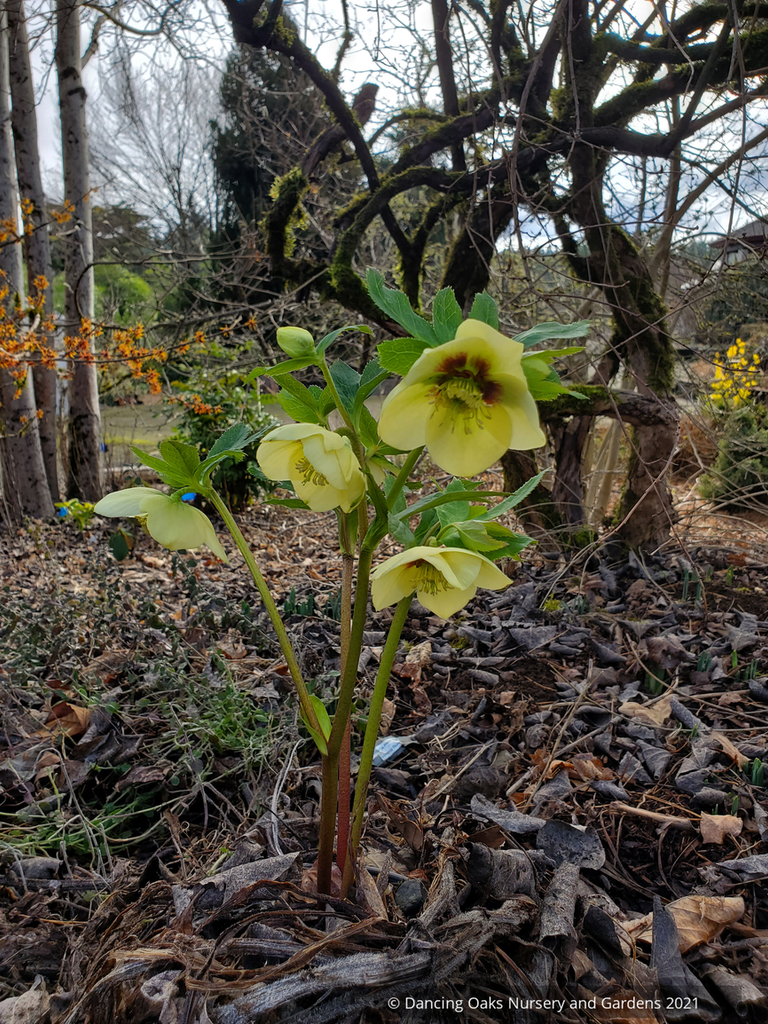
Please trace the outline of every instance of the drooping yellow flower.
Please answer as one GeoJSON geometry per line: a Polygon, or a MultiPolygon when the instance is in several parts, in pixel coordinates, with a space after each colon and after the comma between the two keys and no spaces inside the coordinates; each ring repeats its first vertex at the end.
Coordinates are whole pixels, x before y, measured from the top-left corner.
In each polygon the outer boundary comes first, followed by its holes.
{"type": "Polygon", "coordinates": [[[379,424],[379,434],[385,443],[406,451],[425,444],[433,460],[440,467],[456,476],[467,477],[487,469],[509,449],[526,450],[542,446],[546,440],[539,423],[537,406],[530,393],[521,363],[524,346],[504,336],[485,323],[469,319],[460,324],[453,341],[424,351],[401,382],[393,390],[383,404],[379,424]]]}
{"type": "Polygon", "coordinates": [[[297,423],[277,428],[266,435],[257,449],[257,460],[264,474],[271,480],[290,480],[298,496],[314,511],[326,511],[339,507],[345,512],[351,511],[365,495],[365,480],[348,438],[313,424],[297,423]]]}
{"type": "Polygon", "coordinates": [[[172,551],[181,549],[192,550],[205,545],[221,560],[227,564],[228,559],[207,516],[199,510],[153,488],[137,487],[111,493],[100,500],[93,509],[96,514],[107,517],[139,517],[143,519],[148,533],[161,545],[172,551]]]}
{"type": "Polygon", "coordinates": [[[419,602],[440,617],[447,618],[465,606],[480,587],[499,591],[511,583],[495,564],[481,554],[460,548],[417,546],[389,558],[375,569],[372,575],[372,602],[376,610],[395,604],[415,591],[419,602]]]}

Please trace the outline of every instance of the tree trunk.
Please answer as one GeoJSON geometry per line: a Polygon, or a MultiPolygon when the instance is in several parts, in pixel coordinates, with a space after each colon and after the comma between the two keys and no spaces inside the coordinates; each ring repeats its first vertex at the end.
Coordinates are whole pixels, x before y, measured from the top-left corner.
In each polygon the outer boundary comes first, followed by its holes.
{"type": "Polygon", "coordinates": [[[57,41],[56,54],[62,134],[65,198],[73,214],[73,225],[68,231],[65,258],[66,297],[65,304],[65,329],[70,338],[79,338],[69,388],[69,470],[68,493],[93,502],[102,496],[101,435],[96,365],[93,361],[93,341],[90,331],[93,315],[93,247],[90,196],[88,146],[85,116],[86,93],[82,83],[80,49],[80,24],[77,0],[57,0],[57,41]]]}
{"type": "Polygon", "coordinates": [[[54,343],[53,331],[46,329],[45,324],[53,314],[52,287],[53,276],[45,195],[42,184],[38,143],[36,107],[23,0],[6,0],[10,34],[10,83],[12,103],[12,122],[19,193],[22,201],[27,200],[33,205],[26,219],[33,229],[24,238],[28,290],[30,294],[42,292],[41,324],[37,332],[45,349],[32,365],[36,403],[43,415],[39,422],[40,440],[50,494],[54,502],[63,500],[63,493],[57,439],[56,399],[58,386],[57,374],[52,362],[54,343]],[[45,287],[41,289],[35,283],[45,278],[45,287]]]}
{"type": "Polygon", "coordinates": [[[673,382],[674,350],[665,324],[665,309],[655,289],[648,265],[626,232],[607,215],[602,200],[602,179],[605,167],[604,158],[585,146],[575,145],[573,155],[574,195],[569,212],[584,231],[589,250],[587,269],[589,281],[600,286],[612,313],[614,329],[611,345],[633,374],[639,394],[657,403],[663,425],[637,424],[630,433],[633,448],[627,480],[618,512],[620,538],[632,548],[653,549],[668,539],[674,516],[666,475],[677,440],[679,418],[675,404],[669,397],[673,382]]]}
{"type": "MultiPolygon", "coordinates": [[[[0,248],[0,270],[3,288],[7,290],[3,303],[5,322],[13,325],[15,337],[3,340],[3,347],[10,356],[0,374],[0,411],[2,415],[2,445],[0,458],[6,507],[15,519],[22,513],[38,518],[53,516],[54,508],[48,488],[40,442],[33,380],[23,351],[22,326],[16,306],[23,304],[23,279],[20,241],[10,238],[0,248]]],[[[9,32],[6,10],[0,7],[0,221],[12,228],[16,234],[18,202],[11,122],[8,48],[9,32]]]]}

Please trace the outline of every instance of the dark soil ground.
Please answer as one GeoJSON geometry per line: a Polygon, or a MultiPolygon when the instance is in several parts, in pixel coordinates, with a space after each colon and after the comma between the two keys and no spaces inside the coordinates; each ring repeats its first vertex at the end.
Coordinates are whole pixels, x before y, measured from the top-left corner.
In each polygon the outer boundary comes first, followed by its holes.
{"type": "MultiPolygon", "coordinates": [[[[707,517],[687,499],[677,540],[653,557],[610,562],[597,551],[568,561],[543,545],[510,570],[514,584],[501,593],[484,593],[449,623],[414,605],[385,708],[386,733],[372,785],[357,888],[349,900],[321,900],[312,892],[320,770],[313,745],[299,727],[282,657],[241,566],[164,552],[142,536],[131,558],[118,565],[109,553],[106,530],[34,526],[0,538],[0,668],[3,738],[0,766],[0,1022],[117,1022],[376,1021],[765,1021],[768,980],[768,775],[768,561],[761,522],[707,517]]],[[[340,565],[334,553],[333,519],[260,507],[244,516],[244,528],[281,600],[314,692],[331,700],[339,666],[338,621],[333,617],[340,565]]],[[[358,709],[364,713],[391,612],[372,614],[362,659],[358,709]]]]}

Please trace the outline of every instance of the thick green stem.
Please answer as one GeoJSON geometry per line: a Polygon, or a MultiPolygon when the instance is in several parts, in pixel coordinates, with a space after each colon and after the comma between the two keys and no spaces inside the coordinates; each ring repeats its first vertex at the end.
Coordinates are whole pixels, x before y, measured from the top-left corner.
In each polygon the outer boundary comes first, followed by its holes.
{"type": "Polygon", "coordinates": [[[297,691],[304,719],[315,731],[322,732],[313,707],[290,640],[273,597],[249,547],[241,531],[225,503],[212,488],[206,495],[210,499],[221,516],[245,561],[255,583],[271,621],[279,642],[289,670],[297,691]]]}
{"type": "MultiPolygon", "coordinates": [[[[338,816],[336,854],[339,870],[343,876],[348,848],[350,824],[351,762],[351,721],[348,717],[339,757],[338,782],[338,816]]],[[[342,557],[341,616],[341,677],[345,673],[350,643],[351,627],[352,585],[354,571],[354,555],[345,551],[342,557]]]]}
{"type": "Polygon", "coordinates": [[[331,891],[333,856],[336,820],[339,758],[337,753],[333,755],[329,754],[322,757],[322,784],[319,835],[317,870],[318,893],[330,895],[331,891]]]}
{"type": "Polygon", "coordinates": [[[347,428],[354,433],[355,433],[353,424],[348,412],[342,402],[334,382],[328,365],[324,357],[319,365],[324,378],[333,398],[337,408],[347,428]]]}
{"type": "Polygon", "coordinates": [[[401,492],[413,468],[424,450],[422,446],[411,451],[407,457],[395,480],[393,485],[387,497],[388,508],[392,509],[398,496],[401,492]]]}
{"type": "Polygon", "coordinates": [[[397,605],[382,654],[370,705],[357,778],[350,847],[355,854],[359,844],[362,828],[363,818],[375,747],[378,735],[383,705],[402,631],[413,599],[413,594],[401,600],[397,605]]]}
{"type": "Polygon", "coordinates": [[[368,589],[373,551],[371,547],[363,546],[360,551],[355,592],[354,609],[350,638],[331,735],[328,742],[329,755],[338,758],[346,727],[351,711],[364,630],[366,622],[368,589]]]}

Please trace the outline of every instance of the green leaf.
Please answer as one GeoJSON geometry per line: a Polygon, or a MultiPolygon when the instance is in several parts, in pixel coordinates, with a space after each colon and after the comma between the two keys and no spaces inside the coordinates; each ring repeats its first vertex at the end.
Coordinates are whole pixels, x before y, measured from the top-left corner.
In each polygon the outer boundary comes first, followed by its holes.
{"type": "Polygon", "coordinates": [[[526,349],[536,344],[549,339],[568,339],[586,336],[591,327],[590,321],[579,321],[571,324],[562,324],[555,322],[548,322],[537,325],[522,333],[515,336],[513,340],[523,343],[526,349]]]}
{"type": "Polygon", "coordinates": [[[325,352],[330,345],[344,332],[349,331],[354,331],[369,335],[373,334],[371,328],[365,325],[350,325],[337,329],[323,337],[317,346],[316,351],[319,354],[325,352]]]}
{"type": "Polygon", "coordinates": [[[487,292],[483,291],[475,296],[469,317],[486,324],[497,330],[499,329],[499,323],[498,308],[496,302],[487,292]]]}
{"type": "Polygon", "coordinates": [[[452,492],[447,490],[441,493],[426,496],[408,507],[407,513],[408,517],[419,514],[429,509],[436,509],[447,503],[459,501],[482,500],[498,497],[498,492],[485,490],[481,491],[474,489],[468,481],[461,481],[468,489],[452,492]]]}
{"type": "Polygon", "coordinates": [[[360,387],[365,388],[382,373],[382,368],[379,362],[374,358],[367,362],[360,376],[360,387]]]}
{"type": "MultiPolygon", "coordinates": [[[[390,509],[391,513],[399,516],[406,510],[407,506],[404,489],[401,489],[394,503],[390,509]]],[[[387,498],[389,504],[389,498],[397,477],[392,475],[388,475],[384,481],[383,487],[384,493],[387,498]]],[[[410,512],[409,514],[406,519],[410,517],[410,512]]]]}
{"type": "Polygon", "coordinates": [[[344,407],[351,416],[354,412],[355,400],[360,384],[360,376],[354,369],[344,362],[339,360],[330,366],[329,370],[340,399],[344,407]]]}
{"type": "Polygon", "coordinates": [[[357,431],[366,448],[372,448],[376,446],[379,440],[378,433],[378,426],[377,422],[365,405],[361,404],[360,408],[356,410],[353,421],[357,431]]]}
{"type": "Polygon", "coordinates": [[[586,396],[559,382],[559,377],[555,380],[548,378],[543,378],[537,374],[530,376],[526,371],[526,376],[529,390],[535,401],[539,402],[552,400],[563,394],[568,394],[578,399],[586,399],[586,396]]]}
{"type": "Polygon", "coordinates": [[[439,344],[438,339],[431,325],[424,319],[414,312],[407,297],[401,292],[384,286],[382,274],[370,268],[366,274],[366,282],[370,296],[377,306],[381,309],[414,337],[422,340],[431,347],[435,347],[439,344]]]}
{"type": "Polygon", "coordinates": [[[186,471],[180,472],[163,460],[149,454],[134,446],[130,446],[131,450],[137,455],[144,464],[158,472],[164,482],[174,488],[186,487],[194,490],[194,480],[190,480],[189,476],[186,471]]]}
{"type": "Polygon", "coordinates": [[[556,359],[565,357],[569,355],[575,354],[584,350],[584,346],[573,346],[560,349],[553,349],[537,350],[524,353],[522,357],[523,365],[535,365],[540,360],[544,364],[548,366],[556,359]]]}
{"type": "Polygon", "coordinates": [[[225,450],[242,450],[257,436],[246,423],[237,423],[224,432],[216,441],[208,453],[208,457],[214,456],[225,450]]]}
{"type": "MultiPolygon", "coordinates": [[[[270,498],[265,500],[265,504],[275,505],[295,509],[309,510],[309,506],[302,500],[297,498],[270,498]]],[[[273,486],[279,486],[284,489],[290,489],[290,483],[286,482],[281,482],[273,486]]]]}
{"type": "Polygon", "coordinates": [[[133,542],[132,535],[121,529],[119,529],[109,536],[109,546],[116,560],[121,561],[129,556],[133,542]],[[130,538],[131,544],[128,543],[130,538]]]}
{"type": "Polygon", "coordinates": [[[316,424],[320,423],[320,417],[317,409],[283,390],[278,393],[277,400],[284,412],[293,419],[298,422],[306,422],[316,424]]]}
{"type": "Polygon", "coordinates": [[[432,309],[433,319],[433,328],[440,344],[443,344],[454,339],[459,326],[462,322],[463,318],[461,309],[456,299],[452,288],[443,288],[435,296],[432,309]]]}
{"type": "Polygon", "coordinates": [[[405,376],[423,352],[429,346],[426,342],[411,338],[401,338],[384,341],[377,346],[378,357],[382,367],[391,373],[405,376]]]}
{"type": "Polygon", "coordinates": [[[420,546],[425,542],[433,527],[438,523],[438,519],[436,511],[432,509],[426,511],[421,515],[419,523],[415,531],[415,543],[420,546]]]}
{"type": "Polygon", "coordinates": [[[395,514],[390,513],[388,520],[389,532],[396,541],[407,548],[415,545],[415,537],[408,525],[395,514]]]}
{"type": "Polygon", "coordinates": [[[326,709],[319,697],[313,694],[309,698],[316,716],[320,731],[314,730],[307,720],[302,708],[300,713],[302,721],[322,755],[327,755],[328,751],[327,742],[330,737],[332,728],[330,719],[326,709]]]}
{"type": "Polygon", "coordinates": [[[488,523],[487,528],[489,535],[496,537],[504,544],[499,548],[495,549],[491,557],[495,560],[503,557],[518,558],[521,551],[531,544],[537,543],[534,539],[523,534],[516,533],[496,523],[488,523]]]}
{"type": "Polygon", "coordinates": [[[244,380],[244,385],[250,384],[257,376],[268,376],[275,377],[280,375],[284,375],[311,365],[316,365],[317,361],[313,356],[288,359],[271,367],[263,366],[252,369],[244,380]]]}
{"type": "Polygon", "coordinates": [[[457,532],[462,543],[467,549],[482,552],[494,551],[505,546],[504,542],[498,539],[492,538],[484,525],[475,521],[469,521],[461,523],[455,523],[454,528],[457,532]]]}
{"type": "Polygon", "coordinates": [[[489,522],[508,512],[522,502],[540,483],[546,473],[542,472],[530,479],[513,493],[492,508],[476,517],[477,520],[483,522],[489,522]]]}
{"type": "Polygon", "coordinates": [[[299,422],[319,423],[321,418],[318,408],[318,402],[310,390],[290,375],[286,374],[275,378],[281,389],[277,397],[277,401],[288,415],[299,422]]]}
{"type": "Polygon", "coordinates": [[[200,458],[196,447],[175,439],[169,439],[160,442],[159,447],[160,453],[167,464],[180,472],[187,472],[194,478],[195,472],[200,463],[200,458]]]}

